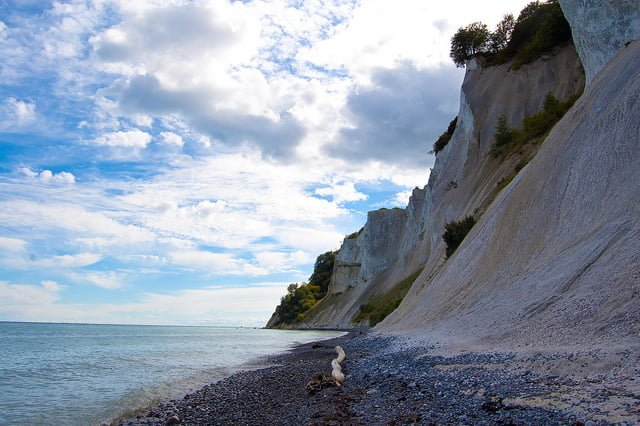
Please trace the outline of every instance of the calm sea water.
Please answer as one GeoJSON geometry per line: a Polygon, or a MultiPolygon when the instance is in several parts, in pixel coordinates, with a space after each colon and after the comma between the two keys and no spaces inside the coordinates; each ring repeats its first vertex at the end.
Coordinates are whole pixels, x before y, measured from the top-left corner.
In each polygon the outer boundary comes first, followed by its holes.
{"type": "Polygon", "coordinates": [[[296,344],[329,338],[340,334],[335,332],[305,331],[288,331],[199,327],[21,323],[0,322],[0,424],[37,425],[93,425],[119,417],[170,398],[178,397],[190,390],[219,379],[259,362],[261,357],[285,351],[296,344]]]}

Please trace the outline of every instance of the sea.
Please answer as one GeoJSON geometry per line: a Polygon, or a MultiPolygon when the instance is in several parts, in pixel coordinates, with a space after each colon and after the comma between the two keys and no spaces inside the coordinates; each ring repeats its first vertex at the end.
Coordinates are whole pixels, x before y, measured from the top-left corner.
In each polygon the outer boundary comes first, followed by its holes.
{"type": "Polygon", "coordinates": [[[266,356],[283,352],[299,344],[331,338],[343,334],[338,332],[316,331],[289,331],[243,328],[71,324],[0,322],[0,425],[96,425],[129,416],[166,400],[180,397],[186,393],[240,371],[264,365],[266,356]]]}

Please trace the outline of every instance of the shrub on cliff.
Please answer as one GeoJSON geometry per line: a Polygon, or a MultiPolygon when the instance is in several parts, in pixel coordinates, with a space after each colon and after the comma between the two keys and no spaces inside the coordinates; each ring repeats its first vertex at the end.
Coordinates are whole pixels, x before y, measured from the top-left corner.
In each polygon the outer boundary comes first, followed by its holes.
{"type": "Polygon", "coordinates": [[[491,148],[491,152],[494,157],[498,157],[500,155],[505,151],[507,147],[511,146],[517,140],[519,136],[517,129],[511,128],[508,127],[505,115],[501,115],[498,119],[496,126],[496,132],[494,138],[494,143],[491,148]]]}
{"type": "Polygon", "coordinates": [[[446,249],[446,255],[448,259],[455,251],[476,222],[475,218],[472,216],[468,216],[459,221],[454,221],[448,222],[445,226],[445,231],[442,236],[447,246],[446,249]]]}
{"type": "Polygon", "coordinates": [[[491,154],[495,157],[505,156],[528,143],[535,143],[543,138],[564,115],[575,102],[580,95],[579,93],[565,101],[558,100],[550,93],[546,96],[542,110],[535,114],[524,118],[522,127],[518,129],[514,128],[509,128],[506,123],[506,116],[499,116],[496,126],[495,141],[491,148],[491,154]]]}
{"type": "Polygon", "coordinates": [[[436,154],[440,151],[447,145],[451,138],[455,130],[457,123],[458,117],[456,116],[449,124],[446,131],[442,134],[439,137],[434,144],[432,152],[436,154]]]}

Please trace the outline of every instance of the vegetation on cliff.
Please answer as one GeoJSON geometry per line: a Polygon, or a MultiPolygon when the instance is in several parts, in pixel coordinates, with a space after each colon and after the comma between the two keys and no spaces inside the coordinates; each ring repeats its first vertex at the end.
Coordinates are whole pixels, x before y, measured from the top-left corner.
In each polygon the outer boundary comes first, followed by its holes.
{"type": "Polygon", "coordinates": [[[496,126],[496,131],[494,139],[494,143],[491,148],[491,153],[495,158],[505,156],[513,152],[528,143],[536,143],[543,139],[553,127],[564,115],[572,106],[581,94],[580,92],[565,101],[561,101],[554,97],[551,93],[547,94],[542,110],[537,113],[525,118],[520,128],[510,128],[507,124],[505,115],[499,117],[496,126]]]}
{"type": "Polygon", "coordinates": [[[456,116],[449,124],[445,132],[441,134],[434,144],[433,149],[431,153],[435,153],[436,154],[443,149],[447,145],[453,134],[455,130],[457,123],[458,117],[456,116]]]}
{"type": "Polygon", "coordinates": [[[307,283],[299,284],[290,284],[287,289],[287,294],[281,298],[281,302],[276,308],[275,312],[279,321],[276,325],[280,323],[289,324],[294,324],[303,320],[305,313],[327,294],[335,259],[336,251],[329,251],[317,257],[314,267],[314,270],[307,283]]]}
{"type": "Polygon", "coordinates": [[[368,303],[361,305],[358,312],[353,320],[354,323],[363,323],[367,321],[369,326],[373,327],[385,318],[398,307],[411,287],[413,283],[422,271],[422,267],[410,275],[401,280],[393,286],[391,290],[383,295],[372,298],[368,303]]]}
{"type": "Polygon", "coordinates": [[[445,226],[445,231],[442,236],[447,246],[446,249],[446,255],[448,259],[455,251],[475,224],[477,220],[472,216],[468,216],[459,221],[454,221],[448,222],[445,226]]]}
{"type": "Polygon", "coordinates": [[[532,62],[546,53],[550,52],[556,47],[572,40],[571,29],[565,18],[557,0],[550,0],[543,3],[539,1],[529,3],[520,13],[516,20],[512,15],[505,15],[496,28],[494,32],[489,31],[487,25],[480,22],[475,22],[465,27],[460,27],[452,38],[450,55],[457,66],[463,67],[468,59],[480,55],[485,58],[485,64],[489,66],[503,64],[512,61],[511,68],[516,69],[525,64],[532,62]]]}

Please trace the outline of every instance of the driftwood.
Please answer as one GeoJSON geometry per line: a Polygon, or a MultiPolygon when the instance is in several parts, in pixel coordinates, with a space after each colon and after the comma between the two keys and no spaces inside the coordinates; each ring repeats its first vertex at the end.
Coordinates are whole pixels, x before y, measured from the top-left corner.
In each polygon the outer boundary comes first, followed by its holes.
{"type": "Polygon", "coordinates": [[[338,355],[337,358],[333,359],[331,363],[332,367],[332,376],[335,380],[337,385],[341,385],[344,382],[345,378],[340,364],[346,359],[346,355],[344,351],[340,346],[336,346],[335,349],[338,355]]]}
{"type": "Polygon", "coordinates": [[[345,377],[340,364],[346,359],[346,355],[344,351],[340,346],[336,346],[335,349],[338,355],[338,356],[331,361],[332,369],[331,377],[325,373],[318,373],[307,383],[306,388],[309,395],[312,395],[320,391],[325,388],[339,386],[345,381],[345,377]]]}
{"type": "Polygon", "coordinates": [[[332,377],[325,373],[318,373],[306,384],[306,389],[309,395],[313,395],[318,392],[325,388],[337,386],[336,381],[332,377]]]}

